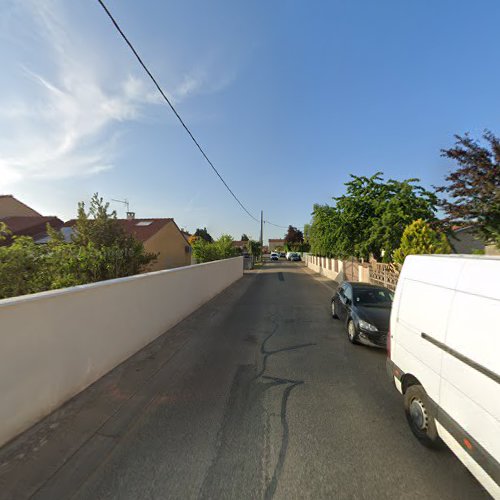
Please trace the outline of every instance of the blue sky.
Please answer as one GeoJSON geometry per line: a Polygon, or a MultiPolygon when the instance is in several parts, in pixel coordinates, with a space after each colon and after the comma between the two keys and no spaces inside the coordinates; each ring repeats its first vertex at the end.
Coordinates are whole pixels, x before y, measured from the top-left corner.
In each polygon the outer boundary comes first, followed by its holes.
{"type": "MultiPolygon", "coordinates": [[[[250,211],[280,225],[302,225],[309,221],[313,203],[324,203],[342,193],[349,174],[370,175],[379,170],[394,178],[420,177],[424,185],[440,184],[452,165],[439,155],[440,148],[453,145],[453,134],[469,131],[477,137],[487,127],[498,134],[500,73],[498,62],[500,3],[496,0],[424,0],[417,2],[394,0],[292,1],[108,0],[107,4],[226,180],[250,211]]],[[[178,224],[190,230],[205,226],[215,237],[221,233],[259,235],[259,227],[238,206],[213,173],[157,94],[95,0],[2,0],[0,8],[0,56],[3,65],[0,77],[0,193],[11,193],[43,213],[67,219],[75,216],[77,203],[97,191],[107,199],[127,197],[138,217],[174,217],[178,224]]],[[[264,238],[281,237],[285,230],[266,226],[264,238]]],[[[113,205],[123,217],[125,208],[113,205]]]]}

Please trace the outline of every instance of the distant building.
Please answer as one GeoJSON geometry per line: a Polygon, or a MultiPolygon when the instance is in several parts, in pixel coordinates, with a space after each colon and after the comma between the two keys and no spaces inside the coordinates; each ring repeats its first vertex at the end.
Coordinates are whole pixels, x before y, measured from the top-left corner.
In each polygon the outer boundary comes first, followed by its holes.
{"type": "Polygon", "coordinates": [[[473,226],[467,226],[465,227],[454,227],[449,238],[449,241],[455,253],[460,254],[471,254],[475,251],[485,251],[485,241],[473,233],[473,226]]]}
{"type": "Polygon", "coordinates": [[[12,195],[0,195],[0,219],[3,219],[7,217],[39,217],[42,215],[30,207],[18,200],[12,195]]]}
{"type": "MultiPolygon", "coordinates": [[[[151,271],[187,266],[191,264],[191,248],[182,232],[172,218],[131,218],[127,219],[117,219],[123,229],[128,233],[143,243],[146,252],[158,254],[157,260],[149,266],[148,270],[151,271]]],[[[68,227],[73,229],[76,224],[77,220],[71,220],[65,223],[63,230],[68,227]]],[[[68,238],[67,233],[64,238],[68,238]]]]}
{"type": "Polygon", "coordinates": [[[187,242],[188,241],[189,243],[189,239],[192,235],[188,232],[181,228],[180,230],[187,242]]]}
{"type": "Polygon", "coordinates": [[[232,243],[234,248],[236,248],[242,251],[247,250],[247,246],[248,242],[247,240],[241,240],[237,241],[233,241],[232,243]]]}
{"type": "Polygon", "coordinates": [[[14,236],[28,236],[34,239],[45,237],[47,236],[46,227],[48,223],[53,229],[58,229],[63,226],[63,222],[55,216],[42,216],[40,213],[18,200],[12,195],[0,195],[0,222],[5,223],[11,234],[4,240],[0,242],[3,246],[11,244],[14,236]]]}
{"type": "Polygon", "coordinates": [[[35,240],[42,238],[48,238],[46,229],[47,223],[54,229],[58,229],[62,227],[64,223],[61,220],[54,216],[11,216],[0,219],[0,221],[6,224],[11,234],[5,240],[0,241],[0,245],[7,245],[11,244],[14,236],[27,236],[31,237],[35,240]]]}
{"type": "Polygon", "coordinates": [[[274,251],[277,247],[284,247],[285,243],[285,240],[283,239],[269,239],[268,242],[269,242],[269,246],[268,247],[270,252],[274,251]]]}

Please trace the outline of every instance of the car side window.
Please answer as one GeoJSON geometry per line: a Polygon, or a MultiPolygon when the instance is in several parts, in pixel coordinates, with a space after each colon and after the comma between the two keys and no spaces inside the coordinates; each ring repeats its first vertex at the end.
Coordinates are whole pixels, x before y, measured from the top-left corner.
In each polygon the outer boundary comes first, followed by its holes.
{"type": "Polygon", "coordinates": [[[352,304],[353,299],[353,295],[352,290],[350,286],[346,286],[345,289],[344,293],[345,297],[349,299],[351,302],[352,304]]]}

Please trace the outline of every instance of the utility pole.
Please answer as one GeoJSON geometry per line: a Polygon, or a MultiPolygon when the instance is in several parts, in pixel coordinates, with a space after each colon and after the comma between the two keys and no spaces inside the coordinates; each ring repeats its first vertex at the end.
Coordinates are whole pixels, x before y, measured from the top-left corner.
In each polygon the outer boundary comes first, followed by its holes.
{"type": "Polygon", "coordinates": [[[261,209],[261,215],[260,232],[260,243],[262,249],[263,243],[263,212],[261,209]]]}

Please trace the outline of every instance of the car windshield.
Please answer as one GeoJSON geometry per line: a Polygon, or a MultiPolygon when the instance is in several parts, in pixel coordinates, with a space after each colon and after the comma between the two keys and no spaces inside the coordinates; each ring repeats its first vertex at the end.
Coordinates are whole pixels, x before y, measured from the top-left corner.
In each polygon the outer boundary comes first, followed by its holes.
{"type": "Polygon", "coordinates": [[[362,289],[358,290],[354,290],[354,303],[361,305],[377,305],[388,304],[392,303],[393,295],[390,291],[382,289],[362,289]]]}

